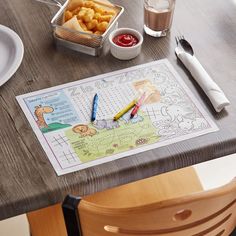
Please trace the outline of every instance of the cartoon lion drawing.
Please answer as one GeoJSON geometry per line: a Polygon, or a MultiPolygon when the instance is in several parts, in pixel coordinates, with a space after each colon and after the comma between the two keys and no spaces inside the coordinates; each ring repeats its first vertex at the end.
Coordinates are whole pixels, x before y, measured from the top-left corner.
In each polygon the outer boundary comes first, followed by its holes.
{"type": "Polygon", "coordinates": [[[97,133],[97,131],[95,129],[91,128],[88,127],[88,125],[80,124],[81,125],[77,125],[72,129],[74,133],[79,133],[82,137],[91,136],[91,137],[97,133]]]}

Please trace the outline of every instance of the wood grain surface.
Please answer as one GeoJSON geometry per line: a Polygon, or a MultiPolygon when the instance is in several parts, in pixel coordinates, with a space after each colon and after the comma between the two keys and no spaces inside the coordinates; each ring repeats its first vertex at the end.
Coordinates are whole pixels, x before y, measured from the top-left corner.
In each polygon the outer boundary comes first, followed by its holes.
{"type": "MultiPolygon", "coordinates": [[[[25,52],[23,61],[17,72],[4,86],[0,87],[0,220],[5,218],[51,205],[62,201],[67,193],[84,195],[168,171],[219,157],[236,151],[236,97],[235,93],[236,83],[236,2],[232,0],[227,1],[217,0],[185,0],[177,1],[172,29],[168,36],[160,39],[153,38],[144,34],[144,42],[141,54],[135,59],[128,61],[120,61],[112,57],[107,48],[102,57],[93,57],[60,49],[56,49],[53,43],[50,21],[57,9],[48,7],[33,0],[0,0],[0,23],[13,29],[20,35],[25,47],[25,52]],[[58,177],[54,171],[23,113],[17,103],[15,96],[29,92],[132,66],[167,57],[206,110],[213,117],[221,131],[128,157],[73,173],[58,177]],[[189,74],[183,67],[174,54],[175,42],[174,37],[179,34],[183,34],[192,44],[198,58],[212,77],[224,91],[231,102],[226,111],[216,114],[207,98],[189,74]]],[[[114,2],[125,7],[125,12],[120,19],[119,26],[131,27],[143,32],[143,9],[141,0],[115,0],[114,2]]]]}

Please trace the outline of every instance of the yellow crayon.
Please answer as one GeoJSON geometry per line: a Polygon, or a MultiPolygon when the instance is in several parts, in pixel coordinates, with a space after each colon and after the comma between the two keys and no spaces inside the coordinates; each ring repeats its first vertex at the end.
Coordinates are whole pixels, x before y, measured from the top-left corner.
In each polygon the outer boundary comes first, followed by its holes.
{"type": "Polygon", "coordinates": [[[118,113],[114,116],[113,120],[116,121],[117,120],[132,108],[134,107],[137,101],[138,100],[134,100],[130,103],[118,113]]]}

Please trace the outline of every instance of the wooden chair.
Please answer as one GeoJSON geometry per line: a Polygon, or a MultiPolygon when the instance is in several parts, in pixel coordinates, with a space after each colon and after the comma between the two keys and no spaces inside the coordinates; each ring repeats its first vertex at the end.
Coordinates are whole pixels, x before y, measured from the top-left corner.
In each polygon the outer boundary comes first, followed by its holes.
{"type": "MultiPolygon", "coordinates": [[[[68,236],[133,236],[137,235],[148,236],[152,235],[169,236],[229,236],[236,226],[236,178],[226,185],[209,191],[202,191],[191,193],[191,185],[186,195],[181,195],[181,188],[185,188],[188,181],[188,176],[185,176],[185,184],[177,181],[178,185],[169,186],[168,192],[176,192],[171,196],[178,196],[170,198],[171,194],[164,195],[160,198],[162,184],[168,183],[168,177],[161,182],[156,181],[154,177],[118,187],[80,199],[72,196],[67,196],[63,204],[63,210],[68,236]]],[[[175,170],[175,177],[178,181],[178,175],[175,170]]]]}

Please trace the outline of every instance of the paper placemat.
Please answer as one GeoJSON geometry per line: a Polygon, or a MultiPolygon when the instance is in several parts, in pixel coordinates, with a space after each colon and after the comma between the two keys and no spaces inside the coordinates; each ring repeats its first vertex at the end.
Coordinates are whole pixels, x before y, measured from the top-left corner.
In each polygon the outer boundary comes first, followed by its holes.
{"type": "Polygon", "coordinates": [[[168,61],[165,59],[101,75],[18,96],[17,99],[20,105],[57,174],[61,175],[117,159],[160,147],[212,132],[217,131],[217,126],[205,111],[192,93],[168,61]],[[145,92],[147,96],[137,115],[130,120],[130,111],[114,123],[113,116],[134,99],[138,97],[145,92]],[[98,105],[97,118],[94,123],[90,123],[93,97],[97,93],[99,98],[98,105]]]}

